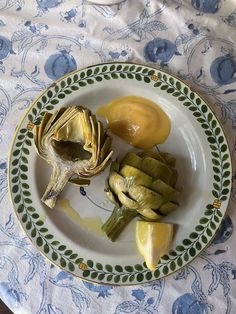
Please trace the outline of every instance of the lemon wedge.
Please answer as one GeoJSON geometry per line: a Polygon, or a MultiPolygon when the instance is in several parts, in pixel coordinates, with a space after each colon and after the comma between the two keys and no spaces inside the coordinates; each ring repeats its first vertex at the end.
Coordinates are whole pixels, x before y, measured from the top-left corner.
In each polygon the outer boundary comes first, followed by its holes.
{"type": "Polygon", "coordinates": [[[136,243],[139,253],[143,256],[145,261],[148,268],[152,271],[157,267],[160,257],[167,253],[171,244],[173,236],[173,225],[164,223],[153,222],[141,221],[136,221],[136,243]]]}

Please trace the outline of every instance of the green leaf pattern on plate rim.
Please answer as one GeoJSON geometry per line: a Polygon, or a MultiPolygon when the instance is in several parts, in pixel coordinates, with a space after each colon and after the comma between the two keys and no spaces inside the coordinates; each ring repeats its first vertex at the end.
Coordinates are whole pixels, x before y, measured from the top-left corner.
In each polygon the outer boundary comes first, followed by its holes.
{"type": "Polygon", "coordinates": [[[14,143],[10,164],[10,182],[12,199],[19,219],[25,231],[42,253],[51,261],[60,267],[74,274],[92,281],[115,284],[124,284],[141,283],[160,278],[172,273],[191,261],[211,240],[223,217],[220,210],[221,204],[229,199],[231,183],[231,163],[229,149],[224,135],[218,122],[210,109],[200,97],[181,81],[159,70],[143,65],[124,63],[111,63],[93,66],[72,73],[51,85],[32,106],[27,115],[29,122],[26,128],[20,128],[14,143]],[[162,257],[160,263],[155,271],[151,272],[146,266],[145,262],[141,264],[120,266],[116,265],[102,264],[98,261],[86,260],[78,254],[56,239],[44,225],[36,209],[32,206],[33,202],[31,198],[30,187],[27,183],[28,175],[28,159],[33,142],[32,125],[39,125],[42,118],[45,113],[54,109],[61,99],[72,93],[92,84],[114,79],[128,79],[142,81],[173,96],[173,100],[178,99],[181,104],[187,108],[202,127],[207,138],[212,157],[212,168],[214,173],[212,189],[212,194],[215,199],[212,204],[206,204],[204,216],[200,218],[199,223],[195,226],[195,230],[172,251],[162,257]]]}

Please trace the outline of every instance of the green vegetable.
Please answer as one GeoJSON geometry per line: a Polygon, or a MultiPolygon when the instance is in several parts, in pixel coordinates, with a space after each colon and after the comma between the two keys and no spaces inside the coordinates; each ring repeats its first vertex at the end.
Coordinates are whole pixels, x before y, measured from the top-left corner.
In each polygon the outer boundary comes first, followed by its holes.
{"type": "Polygon", "coordinates": [[[145,152],[140,154],[128,153],[120,163],[116,162],[111,165],[110,175],[107,180],[105,192],[108,198],[116,205],[111,215],[101,228],[111,240],[114,241],[130,221],[135,217],[139,215],[145,220],[154,221],[158,220],[161,216],[170,213],[178,207],[177,199],[179,192],[174,188],[178,177],[178,174],[175,168],[175,158],[169,154],[165,153],[145,152]]]}
{"type": "Polygon", "coordinates": [[[40,125],[34,127],[34,140],[36,149],[40,157],[46,160],[52,167],[52,174],[48,185],[42,199],[45,204],[51,208],[54,207],[58,196],[68,181],[78,185],[89,185],[89,178],[99,173],[107,167],[111,160],[112,152],[110,148],[111,144],[111,139],[106,133],[101,122],[97,121],[95,116],[87,109],[80,106],[72,106],[65,108],[61,108],[53,114],[47,113],[44,116],[40,125]]]}

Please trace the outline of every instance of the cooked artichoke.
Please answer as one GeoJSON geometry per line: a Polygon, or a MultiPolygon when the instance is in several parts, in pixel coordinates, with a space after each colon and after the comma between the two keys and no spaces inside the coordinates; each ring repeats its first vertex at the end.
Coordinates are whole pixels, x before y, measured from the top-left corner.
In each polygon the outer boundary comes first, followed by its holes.
{"type": "Polygon", "coordinates": [[[68,181],[79,184],[88,183],[88,180],[84,179],[94,176],[106,168],[110,162],[112,153],[111,148],[111,139],[104,130],[101,122],[96,120],[96,116],[92,114],[90,110],[79,106],[70,106],[72,107],[62,108],[53,114],[47,113],[43,116],[40,126],[34,126],[34,141],[38,154],[52,166],[52,173],[50,181],[41,200],[52,209],[55,205],[58,196],[68,181]]]}
{"type": "Polygon", "coordinates": [[[174,188],[177,180],[178,174],[175,168],[175,158],[167,153],[144,152],[140,154],[128,153],[120,163],[114,162],[111,166],[110,174],[106,183],[106,193],[108,198],[116,205],[111,215],[102,227],[102,229],[113,242],[129,222],[139,214],[144,220],[157,221],[161,216],[170,213],[178,207],[177,199],[179,192],[174,188]]]}

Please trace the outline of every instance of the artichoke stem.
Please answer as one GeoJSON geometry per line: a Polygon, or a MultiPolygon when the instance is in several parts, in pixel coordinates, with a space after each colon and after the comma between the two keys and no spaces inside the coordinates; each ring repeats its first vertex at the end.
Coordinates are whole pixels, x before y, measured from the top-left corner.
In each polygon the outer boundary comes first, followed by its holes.
{"type": "Polygon", "coordinates": [[[116,239],[132,219],[138,215],[137,211],[133,209],[130,209],[124,206],[120,207],[116,207],[114,208],[112,213],[106,222],[103,224],[102,229],[111,241],[115,241],[116,239]]]}
{"type": "Polygon", "coordinates": [[[71,175],[71,174],[65,171],[61,171],[61,169],[57,167],[53,166],[53,168],[49,183],[44,194],[41,199],[43,203],[45,203],[48,207],[52,208],[55,206],[58,195],[60,194],[64,187],[67,183],[71,175]]]}

